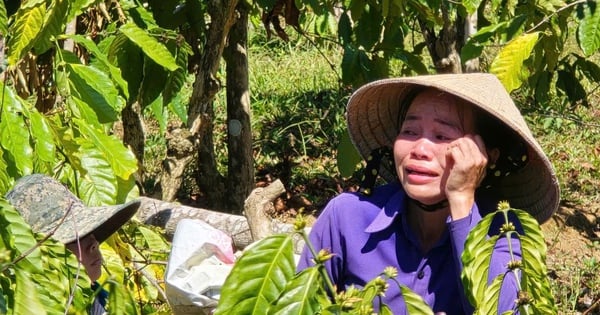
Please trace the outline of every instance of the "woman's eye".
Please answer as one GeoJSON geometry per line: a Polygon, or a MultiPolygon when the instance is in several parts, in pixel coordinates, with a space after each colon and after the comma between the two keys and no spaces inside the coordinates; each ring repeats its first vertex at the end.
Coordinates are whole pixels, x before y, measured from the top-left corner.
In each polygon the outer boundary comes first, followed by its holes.
{"type": "Polygon", "coordinates": [[[416,132],[412,131],[414,130],[408,129],[402,129],[400,132],[400,134],[405,135],[416,135],[416,132]]]}
{"type": "Polygon", "coordinates": [[[446,141],[455,140],[453,139],[452,138],[445,135],[437,135],[436,138],[441,141],[446,141]]]}

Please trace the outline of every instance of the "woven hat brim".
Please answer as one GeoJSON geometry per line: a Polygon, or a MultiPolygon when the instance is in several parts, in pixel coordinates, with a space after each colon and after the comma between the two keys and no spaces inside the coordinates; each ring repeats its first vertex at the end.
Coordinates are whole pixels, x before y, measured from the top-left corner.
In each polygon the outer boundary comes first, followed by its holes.
{"type": "MultiPolygon", "coordinates": [[[[553,167],[529,129],[518,109],[502,85],[494,75],[482,73],[471,74],[447,74],[385,79],[366,84],[355,91],[348,102],[347,111],[347,121],[349,133],[352,141],[363,158],[367,158],[372,150],[386,146],[391,148],[399,130],[398,117],[402,102],[416,87],[432,87],[456,96],[485,111],[519,136],[527,146],[529,161],[526,166],[519,171],[503,178],[498,189],[499,199],[508,200],[512,207],[526,210],[542,224],[558,209],[560,195],[558,183],[553,167]]],[[[388,182],[396,181],[395,170],[383,167],[379,174],[388,182]]]]}
{"type": "MultiPolygon", "coordinates": [[[[100,244],[109,237],[134,216],[138,209],[141,203],[139,200],[134,200],[124,204],[111,206],[89,207],[79,207],[79,209],[73,209],[70,214],[54,233],[53,237],[63,243],[67,244],[73,242],[78,238],[82,238],[92,233],[100,244]]],[[[42,231],[47,233],[52,231],[42,231]]]]}

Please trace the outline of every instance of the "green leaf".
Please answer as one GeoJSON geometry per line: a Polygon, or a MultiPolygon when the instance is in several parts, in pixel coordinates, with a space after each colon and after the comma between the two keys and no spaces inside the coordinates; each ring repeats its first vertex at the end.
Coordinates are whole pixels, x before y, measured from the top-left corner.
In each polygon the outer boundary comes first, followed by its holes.
{"type": "Polygon", "coordinates": [[[414,0],[406,1],[406,7],[415,12],[419,20],[427,22],[429,27],[433,27],[435,25],[442,25],[444,22],[440,14],[438,14],[439,10],[439,1],[430,1],[414,0]]]}
{"type": "Polygon", "coordinates": [[[357,308],[372,307],[373,303],[373,300],[377,297],[378,293],[378,288],[376,284],[375,283],[376,279],[381,279],[380,277],[376,277],[367,283],[358,293],[358,297],[362,298],[361,299],[357,308]]]}
{"type": "Polygon", "coordinates": [[[96,127],[100,127],[101,125],[98,116],[94,110],[86,103],[77,97],[72,96],[66,99],[66,103],[71,111],[72,115],[77,118],[84,120],[87,124],[92,125],[96,127]]]}
{"type": "Polygon", "coordinates": [[[545,0],[541,1],[536,1],[535,3],[537,7],[541,9],[542,13],[543,13],[548,16],[553,14],[558,11],[557,10],[566,6],[565,2],[561,0],[545,0]]]}
{"type": "Polygon", "coordinates": [[[465,241],[465,245],[463,253],[461,257],[463,264],[467,264],[477,257],[473,254],[478,250],[479,245],[486,242],[487,237],[493,219],[496,214],[495,212],[487,215],[470,231],[465,241]]]}
{"type": "Polygon", "coordinates": [[[118,116],[124,104],[119,98],[117,90],[108,76],[103,72],[93,67],[79,64],[68,64],[69,80],[72,92],[91,107],[96,113],[100,122],[103,123],[113,122],[118,120],[118,116]]]}
{"type": "Polygon", "coordinates": [[[141,48],[145,55],[152,59],[156,63],[171,71],[177,70],[178,66],[175,59],[164,45],[133,23],[127,23],[120,27],[120,30],[124,35],[141,48]]]}
{"type": "MultiPolygon", "coordinates": [[[[154,18],[153,13],[157,11],[150,12],[145,6],[133,2],[127,10],[129,14],[130,19],[128,20],[133,22],[133,24],[138,25],[144,29],[148,30],[160,28],[154,18]]],[[[184,23],[188,21],[185,15],[190,13],[188,12],[182,13],[184,14],[179,13],[180,19],[184,19],[179,23],[184,23]]],[[[189,9],[190,6],[188,2],[187,2],[184,10],[177,10],[180,12],[183,11],[187,11],[185,9],[189,9]]],[[[172,15],[176,9],[174,7],[171,11],[164,12],[172,15]]]]}
{"type": "Polygon", "coordinates": [[[16,258],[24,253],[31,251],[25,258],[18,263],[17,268],[33,272],[40,272],[43,270],[42,265],[42,257],[36,241],[32,233],[31,228],[25,221],[13,206],[4,200],[0,200],[0,234],[6,248],[11,250],[11,260],[16,258]]]}
{"type": "MultiPolygon", "coordinates": [[[[170,29],[174,29],[184,23],[188,21],[185,16],[188,12],[189,6],[186,2],[186,10],[176,10],[178,5],[180,4],[180,0],[148,0],[149,8],[153,14],[155,18],[157,23],[162,26],[170,29]]],[[[261,8],[265,8],[262,5],[261,8]]]]}
{"type": "MultiPolygon", "coordinates": [[[[178,93],[174,98],[169,104],[168,108],[186,125],[188,119],[187,112],[187,107],[188,99],[185,98],[184,93],[178,93]]],[[[161,123],[161,129],[163,132],[166,127],[166,121],[165,117],[161,123]]],[[[160,116],[157,115],[156,118],[160,120],[160,116]]],[[[155,114],[157,113],[159,112],[155,112],[155,114]]],[[[161,116],[165,116],[164,114],[161,116]]]]}
{"type": "Polygon", "coordinates": [[[109,204],[113,204],[116,198],[117,192],[117,184],[115,179],[115,175],[112,170],[102,151],[95,147],[94,143],[84,138],[78,138],[77,141],[80,146],[78,155],[81,162],[81,166],[83,170],[82,176],[80,176],[78,189],[80,197],[84,203],[90,206],[99,206],[109,204]]]}
{"type": "Polygon", "coordinates": [[[122,92],[126,99],[129,98],[129,91],[127,82],[123,78],[121,74],[121,69],[113,65],[109,60],[106,54],[103,53],[93,41],[81,35],[67,35],[60,38],[70,38],[75,42],[85,47],[87,51],[94,55],[103,67],[105,67],[107,71],[114,83],[116,83],[120,90],[122,92]]]}
{"type": "Polygon", "coordinates": [[[118,65],[121,70],[121,74],[128,84],[128,93],[129,97],[128,102],[132,103],[137,100],[140,87],[143,76],[143,72],[144,56],[140,48],[133,43],[124,34],[118,34],[110,43],[107,55],[109,60],[118,65]]]}
{"type": "Polygon", "coordinates": [[[44,261],[44,269],[42,273],[33,275],[35,281],[38,285],[40,295],[45,296],[43,302],[50,313],[64,314],[64,308],[67,303],[69,296],[66,294],[56,294],[56,292],[66,292],[73,295],[73,299],[69,309],[69,314],[85,314],[89,305],[88,301],[91,294],[90,279],[83,270],[84,266],[79,264],[74,254],[67,250],[63,243],[52,239],[47,239],[40,247],[44,261]],[[74,277],[77,273],[78,267],[80,272],[78,278],[74,277]]]}
{"type": "Polygon", "coordinates": [[[338,38],[339,38],[342,45],[347,45],[352,42],[352,24],[350,20],[349,14],[343,13],[345,14],[341,14],[338,24],[338,38]]]}
{"type": "Polygon", "coordinates": [[[369,6],[364,12],[361,16],[360,20],[357,21],[357,24],[354,28],[356,36],[356,45],[364,47],[365,50],[370,51],[375,45],[379,41],[383,28],[382,23],[383,19],[380,12],[373,6],[369,6]]]}
{"type": "MultiPolygon", "coordinates": [[[[550,315],[557,314],[557,310],[555,305],[552,303],[547,304],[541,303],[535,303],[532,305],[530,305],[531,309],[531,314],[546,314],[550,315]]],[[[520,314],[524,314],[523,310],[520,310],[520,314]]],[[[512,312],[509,314],[513,314],[512,312]]]]}
{"type": "Polygon", "coordinates": [[[141,87],[140,86],[139,102],[143,109],[155,101],[161,94],[167,82],[168,72],[161,66],[149,59],[145,57],[144,64],[144,74],[141,87]]]}
{"type": "Polygon", "coordinates": [[[20,98],[13,94],[12,88],[6,87],[0,85],[4,93],[2,111],[0,123],[0,145],[5,149],[8,156],[8,160],[13,163],[19,174],[30,174],[33,170],[33,150],[29,142],[29,127],[26,125],[22,114],[24,110],[20,98]]]}
{"type": "Polygon", "coordinates": [[[67,16],[67,21],[70,21],[77,16],[83,13],[87,9],[92,6],[102,1],[100,0],[69,0],[71,4],[71,6],[68,17],[67,16]]]}
{"type": "Polygon", "coordinates": [[[33,46],[38,35],[42,27],[46,9],[45,1],[41,0],[29,1],[18,10],[14,18],[15,19],[11,28],[9,40],[6,46],[10,47],[7,59],[10,66],[14,66],[33,46]]]}
{"type": "Polygon", "coordinates": [[[600,14],[597,1],[593,1],[588,3],[586,2],[580,6],[581,10],[579,10],[583,15],[579,23],[577,31],[577,39],[580,47],[586,56],[590,56],[600,49],[600,14]]]}
{"type": "Polygon", "coordinates": [[[344,47],[344,52],[341,65],[342,71],[342,79],[343,83],[347,84],[351,84],[353,86],[359,86],[367,82],[362,73],[361,56],[365,54],[364,50],[360,50],[350,45],[344,47]]]}
{"type": "MultiPolygon", "coordinates": [[[[479,302],[475,313],[474,311],[474,315],[479,315],[498,314],[498,307],[500,292],[505,275],[505,274],[498,275],[486,289],[484,295],[478,302],[479,302]]],[[[487,282],[487,278],[484,278],[485,282],[487,282]]],[[[506,310],[501,310],[499,311],[503,312],[506,310]]]]}
{"type": "Polygon", "coordinates": [[[31,126],[30,130],[34,146],[34,152],[39,159],[45,162],[55,162],[56,160],[55,154],[56,148],[53,136],[54,134],[49,123],[48,123],[43,115],[35,109],[27,113],[31,126]]]}
{"type": "Polygon", "coordinates": [[[358,21],[362,16],[364,12],[367,7],[367,2],[364,0],[345,0],[348,1],[344,7],[347,7],[347,10],[349,13],[352,21],[358,21]]]}
{"type": "Polygon", "coordinates": [[[179,67],[174,71],[170,72],[163,90],[163,105],[166,106],[171,102],[176,95],[180,92],[186,81],[188,72],[187,73],[188,61],[189,56],[193,54],[190,46],[186,43],[176,49],[176,61],[179,67]]]}
{"type": "Polygon", "coordinates": [[[116,203],[123,203],[128,201],[139,197],[140,193],[134,177],[130,176],[129,178],[123,179],[117,176],[117,188],[118,186],[117,192],[116,203]]]}
{"type": "Polygon", "coordinates": [[[154,250],[162,249],[166,247],[166,244],[162,237],[156,232],[142,225],[138,225],[136,230],[142,237],[145,243],[145,247],[154,250]]]}
{"type": "Polygon", "coordinates": [[[123,285],[112,279],[107,280],[108,285],[109,297],[107,310],[108,314],[115,315],[133,315],[140,314],[135,306],[137,305],[135,299],[131,295],[130,291],[123,285]]]}
{"type": "Polygon", "coordinates": [[[36,284],[32,281],[30,273],[19,268],[14,269],[16,279],[14,297],[14,314],[38,314],[42,315],[47,313],[40,299],[40,297],[36,288],[36,284]]]}
{"type": "MultiPolygon", "coordinates": [[[[549,97],[550,85],[550,73],[547,71],[540,71],[538,79],[535,85],[534,94],[535,96],[535,101],[543,104],[547,102],[549,97]]],[[[533,86],[535,84],[530,84],[533,86]]]]}
{"type": "Polygon", "coordinates": [[[461,278],[463,283],[465,292],[471,304],[477,307],[477,304],[483,296],[486,289],[489,270],[489,261],[498,236],[493,237],[488,239],[489,228],[496,213],[492,213],[485,216],[469,233],[465,242],[464,250],[461,257],[463,264],[463,269],[461,274],[461,278]],[[485,278],[485,282],[480,280],[485,278]]]}
{"type": "Polygon", "coordinates": [[[5,37],[8,35],[8,16],[6,8],[4,1],[0,1],[0,36],[5,37]]]}
{"type": "Polygon", "coordinates": [[[87,139],[88,138],[95,148],[101,152],[101,153],[112,167],[113,174],[123,179],[128,179],[137,169],[137,160],[131,151],[123,145],[120,139],[113,135],[106,135],[103,131],[85,123],[84,121],[76,120],[78,126],[87,139]]]}
{"type": "Polygon", "coordinates": [[[415,293],[406,286],[402,285],[400,287],[404,301],[405,301],[408,313],[413,314],[432,315],[434,314],[432,310],[429,305],[425,302],[421,296],[415,293]]]}
{"type": "MultiPolygon", "coordinates": [[[[375,48],[376,51],[383,51],[387,56],[389,52],[393,52],[389,55],[395,57],[399,55],[401,56],[408,53],[405,49],[404,41],[406,34],[403,23],[402,19],[396,19],[392,25],[387,25],[383,30],[382,37],[379,42],[375,48]]],[[[411,46],[414,51],[414,47],[412,44],[411,46]]]]}
{"type": "Polygon", "coordinates": [[[352,143],[347,130],[346,130],[342,136],[339,143],[337,153],[337,166],[341,176],[345,177],[349,177],[353,174],[361,160],[361,158],[358,152],[352,143]]]}
{"type": "MultiPolygon", "coordinates": [[[[3,195],[11,189],[10,185],[12,185],[12,178],[8,173],[6,161],[4,159],[0,159],[0,195],[3,195]]],[[[3,150],[0,146],[0,154],[3,154],[3,150]]]]}
{"type": "Polygon", "coordinates": [[[510,92],[519,87],[526,79],[523,75],[523,63],[530,57],[531,52],[539,37],[539,32],[524,34],[510,41],[498,54],[492,63],[490,70],[491,73],[494,73],[503,84],[507,91],[510,92]]]}
{"type": "Polygon", "coordinates": [[[470,15],[476,12],[481,3],[481,0],[465,0],[460,3],[465,7],[468,15],[470,15]]]}
{"type": "Polygon", "coordinates": [[[323,290],[321,273],[318,266],[313,266],[304,270],[287,283],[282,295],[277,300],[269,309],[268,314],[295,314],[300,315],[304,314],[308,315],[317,314],[322,307],[319,302],[327,298],[327,294],[323,290]]]}
{"type": "Polygon", "coordinates": [[[275,301],[283,290],[286,284],[295,275],[295,266],[291,236],[281,235],[274,235],[262,239],[246,250],[236,263],[225,281],[221,290],[221,297],[215,315],[226,314],[259,314],[266,311],[271,303],[275,301]]]}
{"type": "MultiPolygon", "coordinates": [[[[126,256],[131,261],[132,254],[131,253],[131,248],[123,243],[118,236],[119,233],[115,233],[100,245],[102,251],[103,257],[109,278],[123,284],[127,276],[125,268],[126,266],[123,259],[126,256]]],[[[102,278],[99,280],[103,281],[102,278]]]]}
{"type": "Polygon", "coordinates": [[[55,0],[51,2],[49,10],[45,15],[44,22],[36,41],[34,48],[36,54],[41,54],[47,51],[51,47],[53,46],[53,41],[56,40],[56,36],[64,32],[66,25],[69,21],[66,19],[70,5],[69,0],[55,0]]]}
{"type": "Polygon", "coordinates": [[[428,74],[428,70],[420,57],[414,53],[407,53],[403,55],[406,60],[407,66],[417,73],[423,75],[428,74]]]}
{"type": "Polygon", "coordinates": [[[490,260],[496,241],[499,238],[497,236],[485,242],[479,242],[478,247],[470,252],[475,257],[470,261],[463,264],[462,278],[464,286],[470,301],[473,305],[477,306],[477,304],[483,297],[487,288],[487,281],[489,273],[490,260]],[[484,281],[481,279],[487,279],[484,281]]]}
{"type": "Polygon", "coordinates": [[[483,27],[477,30],[477,32],[471,36],[463,47],[460,52],[462,62],[465,62],[471,59],[476,58],[480,56],[484,48],[484,44],[488,42],[493,36],[506,27],[507,22],[503,22],[483,27]]]}
{"type": "Polygon", "coordinates": [[[163,102],[163,98],[159,96],[158,98],[147,107],[160,126],[160,130],[163,131],[165,130],[167,125],[168,113],[167,108],[169,107],[162,107],[164,106],[163,102]]]}
{"type": "Polygon", "coordinates": [[[392,315],[394,314],[390,307],[388,305],[384,304],[383,303],[380,307],[379,315],[392,315]]]}

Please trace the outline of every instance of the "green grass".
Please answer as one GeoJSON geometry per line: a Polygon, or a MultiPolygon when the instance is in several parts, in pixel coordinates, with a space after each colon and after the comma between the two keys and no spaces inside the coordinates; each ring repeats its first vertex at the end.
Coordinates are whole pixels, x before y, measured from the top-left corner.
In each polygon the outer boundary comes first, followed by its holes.
{"type": "MultiPolygon", "coordinates": [[[[257,181],[263,180],[265,176],[272,178],[280,178],[286,186],[301,194],[318,207],[323,205],[329,198],[337,193],[335,179],[339,180],[335,158],[335,153],[340,137],[344,131],[344,113],[349,91],[340,87],[338,71],[331,69],[341,63],[341,54],[330,54],[328,61],[312,46],[300,39],[294,45],[276,40],[268,41],[260,37],[251,39],[253,46],[249,48],[249,76],[253,138],[253,144],[257,181]],[[308,185],[318,185],[323,181],[331,182],[329,187],[317,194],[309,191],[308,185]]],[[[223,90],[218,96],[215,108],[217,118],[215,143],[220,156],[226,152],[225,133],[225,95],[223,90]]]]}

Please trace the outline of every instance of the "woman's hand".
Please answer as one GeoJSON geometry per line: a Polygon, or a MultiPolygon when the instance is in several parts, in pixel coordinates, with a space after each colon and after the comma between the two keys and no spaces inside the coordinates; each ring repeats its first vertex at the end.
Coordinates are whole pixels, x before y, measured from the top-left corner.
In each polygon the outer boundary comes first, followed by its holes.
{"type": "Polygon", "coordinates": [[[469,213],[473,205],[475,191],[483,179],[488,159],[485,145],[482,139],[479,135],[466,134],[465,136],[455,140],[450,143],[446,154],[446,178],[444,190],[450,207],[451,216],[453,220],[457,220],[466,217],[469,213]]]}

